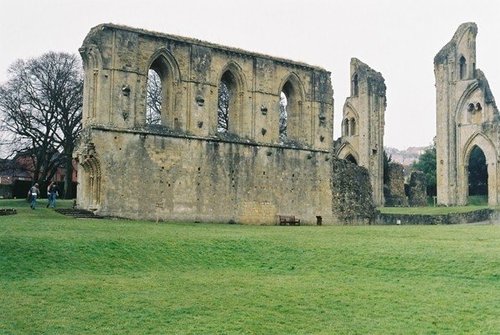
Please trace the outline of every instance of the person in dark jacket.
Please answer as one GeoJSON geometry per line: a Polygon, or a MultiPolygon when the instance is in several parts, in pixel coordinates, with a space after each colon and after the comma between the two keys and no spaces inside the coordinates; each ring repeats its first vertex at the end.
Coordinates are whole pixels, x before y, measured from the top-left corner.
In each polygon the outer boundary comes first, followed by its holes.
{"type": "Polygon", "coordinates": [[[28,192],[28,196],[30,201],[30,207],[34,210],[36,207],[36,201],[40,194],[39,185],[38,183],[35,183],[30,189],[28,192]]]}
{"type": "Polygon", "coordinates": [[[51,208],[55,208],[56,202],[56,200],[58,196],[58,188],[56,183],[55,182],[51,182],[48,187],[47,190],[48,201],[47,208],[49,207],[51,208]]]}

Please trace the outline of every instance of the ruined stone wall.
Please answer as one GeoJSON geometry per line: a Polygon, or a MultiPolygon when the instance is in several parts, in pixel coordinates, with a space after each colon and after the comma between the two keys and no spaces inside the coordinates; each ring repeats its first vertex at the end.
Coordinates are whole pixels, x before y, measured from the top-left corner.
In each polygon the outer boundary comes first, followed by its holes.
{"type": "Polygon", "coordinates": [[[100,25],[91,30],[81,49],[85,72],[83,123],[84,129],[76,155],[82,168],[79,172],[78,206],[106,215],[157,220],[235,222],[253,224],[275,224],[277,215],[296,215],[304,224],[316,224],[316,216],[321,216],[324,224],[338,223],[332,208],[332,166],[333,92],[328,72],[318,67],[175,36],[112,25],[100,25]],[[164,96],[160,125],[148,125],[145,118],[147,73],[150,68],[161,73],[164,96]],[[228,133],[217,133],[217,111],[218,89],[222,75],[229,72],[233,79],[236,96],[228,133]],[[279,140],[279,108],[280,94],[285,88],[291,97],[286,141],[279,140]]]}
{"type": "Polygon", "coordinates": [[[390,162],[388,169],[388,184],[385,193],[385,206],[392,207],[403,207],[408,206],[408,200],[405,192],[404,173],[404,166],[398,163],[394,162],[390,162]]]}
{"type": "Polygon", "coordinates": [[[321,216],[326,224],[332,223],[329,153],[250,145],[192,137],[176,137],[141,133],[112,131],[105,129],[93,129],[93,138],[100,137],[95,149],[101,163],[102,174],[101,181],[102,200],[99,213],[104,214],[139,219],[212,222],[231,222],[253,224],[275,224],[276,215],[296,215],[306,224],[316,224],[316,216],[321,216]]]}
{"type": "Polygon", "coordinates": [[[436,106],[437,128],[436,148],[437,160],[437,200],[440,205],[463,205],[467,203],[468,191],[468,168],[470,153],[475,147],[479,147],[485,155],[487,163],[488,175],[488,201],[491,206],[499,204],[500,171],[498,164],[500,130],[499,123],[500,118],[493,95],[485,76],[482,71],[476,68],[476,43],[477,27],[475,23],[464,23],[458,28],[450,42],[443,47],[435,57],[434,62],[434,67],[436,82],[436,106]]]}
{"type": "Polygon", "coordinates": [[[360,167],[346,160],[334,158],[332,162],[332,167],[333,171],[332,182],[333,196],[332,200],[334,215],[338,218],[341,223],[345,224],[372,223],[375,217],[375,206],[372,197],[372,192],[369,173],[366,168],[360,167]]]}
{"type": "Polygon", "coordinates": [[[235,104],[232,112],[230,133],[239,138],[267,144],[280,144],[279,133],[279,110],[280,94],[288,84],[293,103],[288,114],[288,140],[293,144],[321,150],[330,150],[332,141],[333,117],[333,92],[330,79],[330,73],[321,68],[192,39],[108,24],[93,27],[80,50],[84,62],[85,76],[83,126],[101,125],[121,129],[146,128],[146,95],[148,72],[152,68],[160,73],[165,91],[162,124],[168,130],[184,134],[208,137],[217,137],[218,90],[223,74],[230,73],[234,81],[235,104]]]}
{"type": "Polygon", "coordinates": [[[414,225],[426,225],[449,224],[461,224],[478,222],[490,220],[497,220],[495,211],[491,209],[482,209],[463,213],[451,213],[438,215],[418,214],[398,214],[378,213],[375,222],[376,224],[387,225],[405,224],[414,225]]]}
{"type": "Polygon", "coordinates": [[[425,174],[421,171],[414,171],[410,174],[410,178],[408,186],[408,205],[411,207],[427,206],[427,183],[425,174]]]}
{"type": "Polygon", "coordinates": [[[383,151],[384,121],[386,105],[386,88],[384,79],[380,73],[374,70],[356,58],[351,58],[351,96],[347,98],[343,108],[342,135],[337,150],[337,155],[341,158],[347,158],[366,168],[369,172],[373,193],[373,199],[376,205],[380,206],[384,205],[383,178],[383,151]]]}

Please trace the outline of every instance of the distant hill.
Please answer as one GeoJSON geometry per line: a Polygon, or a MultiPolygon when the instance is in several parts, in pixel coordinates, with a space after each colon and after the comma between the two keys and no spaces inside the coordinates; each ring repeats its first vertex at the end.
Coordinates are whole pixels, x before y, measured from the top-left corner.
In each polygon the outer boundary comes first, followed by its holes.
{"type": "Polygon", "coordinates": [[[410,147],[405,150],[401,150],[394,148],[388,147],[384,147],[387,154],[392,160],[401,164],[405,166],[409,166],[418,159],[421,154],[429,147],[427,146],[425,147],[410,147]]]}

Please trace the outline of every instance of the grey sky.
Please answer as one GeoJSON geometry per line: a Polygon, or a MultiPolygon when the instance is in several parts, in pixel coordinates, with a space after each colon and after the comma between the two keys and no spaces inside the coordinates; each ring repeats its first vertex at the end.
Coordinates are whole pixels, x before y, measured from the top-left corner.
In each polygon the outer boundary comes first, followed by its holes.
{"type": "Polygon", "coordinates": [[[339,126],[344,102],[349,93],[349,63],[351,57],[356,57],[383,74],[386,81],[388,106],[386,112],[385,145],[403,149],[409,146],[430,145],[435,134],[435,101],[433,57],[452,37],[459,24],[470,21],[477,22],[479,30],[477,44],[477,66],[485,72],[494,94],[500,89],[500,23],[498,19],[500,4],[497,0],[435,0],[431,1],[415,0],[248,0],[108,0],[0,0],[0,83],[7,81],[7,67],[17,59],[36,57],[48,51],[63,51],[76,53],[88,31],[97,24],[109,22],[200,39],[212,42],[304,62],[323,67],[332,72],[335,104],[335,139],[340,135],[339,126]]]}

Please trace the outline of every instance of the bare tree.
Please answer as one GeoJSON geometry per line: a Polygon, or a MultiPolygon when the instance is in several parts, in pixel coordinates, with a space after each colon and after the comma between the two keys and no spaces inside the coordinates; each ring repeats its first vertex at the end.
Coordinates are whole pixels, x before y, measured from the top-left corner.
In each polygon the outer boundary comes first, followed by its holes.
{"type": "MultiPolygon", "coordinates": [[[[162,88],[161,79],[157,72],[151,69],[148,71],[147,94],[146,117],[146,124],[155,125],[161,124],[162,96],[162,88]]],[[[229,117],[230,91],[228,83],[223,79],[220,83],[218,94],[218,112],[217,131],[220,133],[225,133],[228,131],[229,121],[229,117]]]]}
{"type": "Polygon", "coordinates": [[[229,110],[230,94],[229,87],[225,81],[221,81],[220,84],[218,94],[218,114],[217,131],[220,133],[226,133],[229,128],[229,110]]]}
{"type": "Polygon", "coordinates": [[[5,120],[2,118],[0,118],[0,159],[3,158],[8,158],[11,153],[12,153],[11,149],[14,145],[13,137],[12,136],[8,130],[5,124],[5,120]]]}
{"type": "Polygon", "coordinates": [[[72,155],[76,141],[81,129],[81,112],[83,100],[83,79],[80,61],[77,56],[64,53],[49,52],[37,58],[26,60],[18,60],[8,69],[9,79],[4,85],[0,86],[0,112],[3,120],[2,125],[10,134],[14,144],[12,151],[13,155],[19,153],[32,158],[34,181],[45,182],[51,179],[59,166],[64,166],[66,170],[65,179],[65,193],[67,197],[72,196],[69,192],[73,172],[72,155]]]}
{"type": "Polygon", "coordinates": [[[147,97],[146,124],[161,124],[162,95],[162,90],[161,79],[157,72],[151,69],[150,69],[148,73],[147,92],[147,97]]]}

